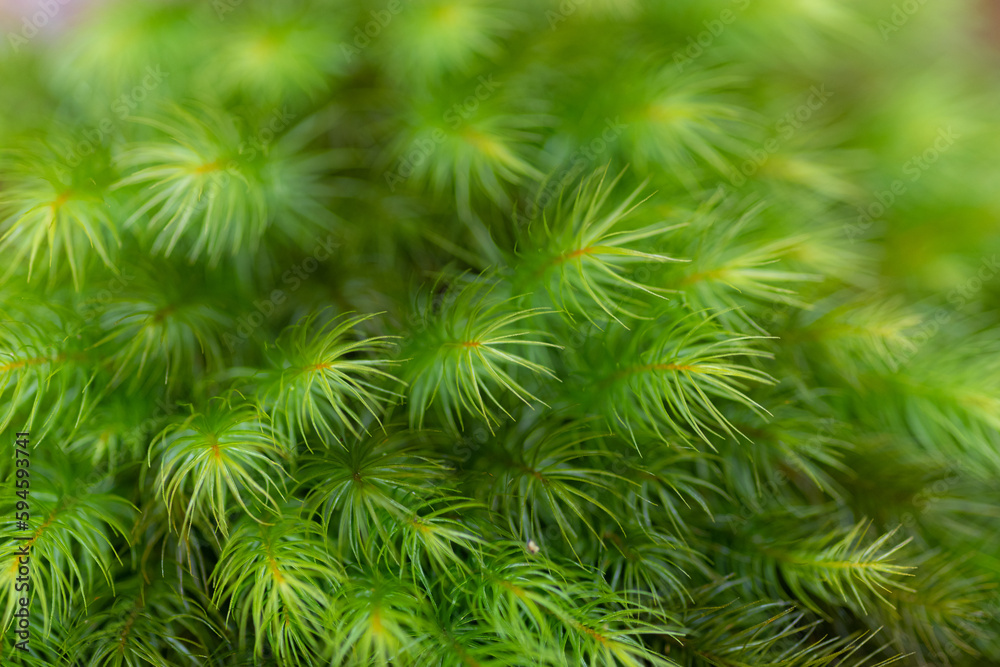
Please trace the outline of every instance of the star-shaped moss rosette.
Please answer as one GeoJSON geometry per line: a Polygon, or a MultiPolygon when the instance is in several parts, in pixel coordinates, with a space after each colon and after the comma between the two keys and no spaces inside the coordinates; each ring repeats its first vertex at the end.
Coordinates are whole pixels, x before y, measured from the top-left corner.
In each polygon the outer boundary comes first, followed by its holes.
{"type": "Polygon", "coordinates": [[[13,12],[0,51],[0,436],[10,449],[0,468],[0,665],[107,667],[457,667],[853,667],[1000,664],[997,472],[1000,468],[1000,269],[996,49],[984,37],[996,21],[976,0],[943,3],[762,0],[291,0],[43,2],[13,12]]]}

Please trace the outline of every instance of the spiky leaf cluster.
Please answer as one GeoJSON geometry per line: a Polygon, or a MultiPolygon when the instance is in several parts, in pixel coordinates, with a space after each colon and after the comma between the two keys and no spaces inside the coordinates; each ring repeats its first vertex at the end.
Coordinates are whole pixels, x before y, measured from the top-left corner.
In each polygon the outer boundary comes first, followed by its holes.
{"type": "Polygon", "coordinates": [[[996,23],[977,2],[498,0],[88,1],[47,3],[4,26],[0,73],[0,434],[11,454],[0,461],[2,664],[138,667],[283,665],[733,667],[974,666],[1000,663],[1000,491],[1000,288],[996,47],[972,27],[996,23]],[[20,607],[30,614],[31,646],[18,648],[20,607]]]}

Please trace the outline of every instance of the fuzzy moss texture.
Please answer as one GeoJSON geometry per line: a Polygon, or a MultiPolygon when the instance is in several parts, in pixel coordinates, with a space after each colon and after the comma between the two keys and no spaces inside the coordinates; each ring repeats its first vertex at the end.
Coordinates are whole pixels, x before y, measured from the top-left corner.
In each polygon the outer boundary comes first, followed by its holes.
{"type": "Polygon", "coordinates": [[[2,429],[0,587],[3,664],[54,666],[835,666],[1000,664],[1000,317],[1000,89],[990,7],[970,0],[294,0],[116,1],[83,10],[52,0],[8,20],[0,62],[0,422],[2,429]],[[30,551],[30,591],[16,593],[24,546],[30,551]],[[18,645],[22,596],[30,619],[30,643],[18,645]]]}

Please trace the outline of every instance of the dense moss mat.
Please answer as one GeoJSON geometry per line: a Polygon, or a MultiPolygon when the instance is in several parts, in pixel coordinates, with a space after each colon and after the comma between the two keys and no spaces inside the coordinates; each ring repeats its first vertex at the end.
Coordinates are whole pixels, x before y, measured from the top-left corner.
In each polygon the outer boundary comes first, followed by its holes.
{"type": "Polygon", "coordinates": [[[0,425],[10,452],[1,465],[3,665],[570,665],[1000,665],[1000,318],[1000,131],[995,18],[983,3],[870,0],[386,0],[104,2],[91,8],[52,0],[13,14],[0,49],[0,425]]]}

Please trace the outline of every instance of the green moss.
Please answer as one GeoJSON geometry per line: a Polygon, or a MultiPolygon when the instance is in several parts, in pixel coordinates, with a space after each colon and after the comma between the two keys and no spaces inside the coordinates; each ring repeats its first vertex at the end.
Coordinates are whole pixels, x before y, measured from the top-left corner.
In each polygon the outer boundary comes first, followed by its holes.
{"type": "Polygon", "coordinates": [[[410,665],[833,666],[1000,664],[1000,490],[1000,236],[998,55],[973,27],[988,20],[976,2],[524,0],[180,0],[168,3],[111,1],[92,9],[47,2],[12,23],[0,48],[0,429],[14,451],[0,463],[0,607],[5,613],[1,663],[52,666],[410,665]],[[28,652],[17,633],[21,606],[31,618],[28,652]],[[31,590],[17,590],[19,567],[30,569],[31,590]]]}

